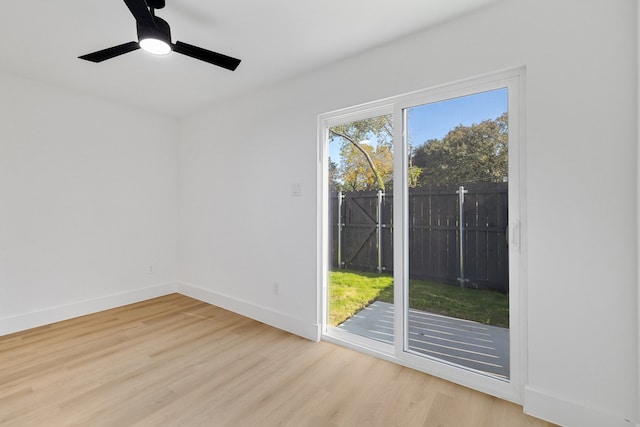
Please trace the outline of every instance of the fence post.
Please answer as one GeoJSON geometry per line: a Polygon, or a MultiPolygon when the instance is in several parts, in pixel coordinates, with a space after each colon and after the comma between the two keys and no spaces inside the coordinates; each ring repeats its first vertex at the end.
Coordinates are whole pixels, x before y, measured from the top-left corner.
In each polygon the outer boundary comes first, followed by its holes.
{"type": "Polygon", "coordinates": [[[460,263],[459,268],[460,273],[458,279],[460,283],[461,288],[466,288],[466,281],[464,271],[464,232],[464,198],[464,194],[469,192],[463,186],[459,186],[459,188],[456,192],[459,196],[459,244],[460,254],[459,259],[460,263]]]}
{"type": "Polygon", "coordinates": [[[381,274],[382,272],[382,221],[381,214],[382,210],[383,192],[379,189],[377,193],[377,201],[378,199],[376,216],[377,222],[377,238],[378,266],[378,273],[381,274]]]}
{"type": "Polygon", "coordinates": [[[341,252],[342,246],[342,231],[343,225],[341,213],[342,213],[342,208],[343,200],[345,196],[342,191],[338,191],[338,196],[337,211],[338,229],[337,256],[338,260],[338,268],[342,270],[342,256],[341,252]]]}

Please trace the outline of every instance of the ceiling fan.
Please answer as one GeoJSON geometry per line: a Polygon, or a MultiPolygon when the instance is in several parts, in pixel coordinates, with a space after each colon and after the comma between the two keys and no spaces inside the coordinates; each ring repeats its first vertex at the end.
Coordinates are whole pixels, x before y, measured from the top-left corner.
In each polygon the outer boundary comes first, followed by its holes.
{"type": "Polygon", "coordinates": [[[234,71],[242,60],[178,41],[174,45],[171,41],[171,34],[169,24],[164,20],[155,15],[155,10],[165,8],[165,0],[123,0],[136,20],[138,42],[133,41],[84,55],[78,58],[98,63],[141,48],[146,51],[158,55],[168,54],[172,51],[234,71]]]}

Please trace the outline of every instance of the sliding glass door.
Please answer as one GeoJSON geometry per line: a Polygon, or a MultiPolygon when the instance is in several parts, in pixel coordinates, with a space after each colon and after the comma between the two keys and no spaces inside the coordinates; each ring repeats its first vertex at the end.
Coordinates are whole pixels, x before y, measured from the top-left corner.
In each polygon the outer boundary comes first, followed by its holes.
{"type": "Polygon", "coordinates": [[[520,99],[523,70],[517,70],[414,93],[320,116],[319,130],[323,142],[322,181],[323,338],[340,342],[501,397],[514,398],[520,381],[524,341],[520,326],[521,311],[520,270],[522,198],[521,120],[520,99]]]}
{"type": "Polygon", "coordinates": [[[354,120],[347,118],[328,127],[327,134],[329,154],[327,163],[329,222],[330,233],[328,254],[329,258],[327,282],[327,324],[347,333],[392,346],[394,341],[393,290],[393,240],[392,236],[393,214],[392,208],[393,192],[393,115],[374,111],[354,120]]]}
{"type": "Polygon", "coordinates": [[[507,245],[509,165],[508,158],[508,93],[506,87],[480,93],[418,105],[403,109],[406,144],[409,148],[407,174],[408,279],[405,318],[406,350],[415,354],[430,357],[500,378],[509,378],[509,274],[507,245]]]}

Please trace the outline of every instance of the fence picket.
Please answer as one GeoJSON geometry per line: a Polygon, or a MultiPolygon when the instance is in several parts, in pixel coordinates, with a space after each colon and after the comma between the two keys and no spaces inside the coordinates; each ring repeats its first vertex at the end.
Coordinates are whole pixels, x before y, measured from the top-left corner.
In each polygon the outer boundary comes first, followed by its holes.
{"type": "MultiPolygon", "coordinates": [[[[409,278],[429,279],[451,284],[459,284],[459,222],[457,184],[409,189],[409,278]]],[[[464,204],[465,230],[463,234],[465,251],[464,272],[468,287],[491,289],[508,292],[508,253],[505,236],[508,218],[508,183],[479,183],[464,185],[466,191],[464,204]]],[[[378,267],[378,233],[376,221],[377,195],[376,191],[345,192],[341,211],[338,215],[337,193],[330,194],[329,215],[331,230],[330,254],[332,268],[345,268],[364,271],[376,271],[378,267]],[[338,221],[342,221],[342,266],[338,266],[337,253],[337,235],[338,221]]],[[[381,209],[382,225],[380,233],[382,269],[387,272],[393,272],[393,195],[391,191],[384,195],[381,209]]]]}

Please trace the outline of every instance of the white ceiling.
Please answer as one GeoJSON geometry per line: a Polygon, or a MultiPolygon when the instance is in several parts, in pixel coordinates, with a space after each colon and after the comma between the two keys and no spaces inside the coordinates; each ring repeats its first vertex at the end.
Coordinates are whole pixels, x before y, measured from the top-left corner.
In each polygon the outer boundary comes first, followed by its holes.
{"type": "Polygon", "coordinates": [[[3,2],[0,12],[0,71],[13,74],[177,117],[181,117],[230,98],[271,85],[489,4],[497,0],[219,0],[166,0],[167,6],[156,13],[171,24],[172,38],[242,59],[240,66],[233,72],[175,53],[162,57],[155,57],[140,50],[97,64],[81,60],[77,56],[137,39],[134,19],[122,0],[18,0],[3,2]]]}

